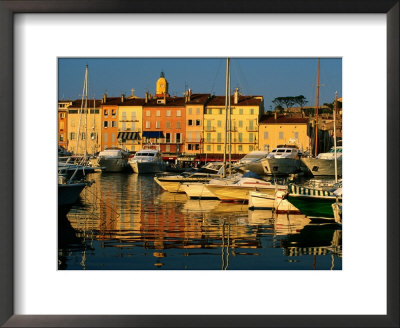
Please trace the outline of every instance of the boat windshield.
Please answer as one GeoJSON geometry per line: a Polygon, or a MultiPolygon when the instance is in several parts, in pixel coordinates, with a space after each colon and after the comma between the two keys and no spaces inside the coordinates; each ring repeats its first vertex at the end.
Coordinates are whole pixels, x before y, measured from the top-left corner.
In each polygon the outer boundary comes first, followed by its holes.
{"type": "Polygon", "coordinates": [[[143,156],[154,157],[155,155],[155,153],[137,153],[136,156],[143,156]]]}

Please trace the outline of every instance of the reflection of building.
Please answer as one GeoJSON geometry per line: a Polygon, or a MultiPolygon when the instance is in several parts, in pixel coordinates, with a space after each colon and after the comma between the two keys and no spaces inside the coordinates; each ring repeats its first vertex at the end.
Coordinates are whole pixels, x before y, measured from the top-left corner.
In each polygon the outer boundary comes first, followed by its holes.
{"type": "MultiPolygon", "coordinates": [[[[231,98],[231,120],[232,124],[231,129],[232,157],[237,159],[239,154],[246,154],[258,148],[258,124],[260,116],[264,110],[263,105],[263,96],[241,96],[237,88],[234,94],[231,98]]],[[[204,120],[204,151],[210,159],[214,157],[221,159],[224,152],[226,118],[225,103],[225,96],[213,96],[208,102],[205,109],[204,120]]],[[[229,151],[228,144],[229,136],[227,136],[227,151],[229,151]]]]}
{"type": "Polygon", "coordinates": [[[64,147],[66,150],[68,147],[68,112],[67,108],[73,103],[70,101],[58,101],[58,145],[64,147]]]}
{"type": "Polygon", "coordinates": [[[306,150],[310,144],[310,140],[307,134],[307,128],[308,118],[300,118],[285,116],[280,116],[276,115],[263,116],[260,121],[259,130],[259,149],[272,151],[271,150],[281,144],[294,143],[298,145],[300,149],[306,150]]]}
{"type": "Polygon", "coordinates": [[[68,118],[67,122],[68,138],[68,150],[73,152],[78,155],[83,155],[85,151],[89,154],[94,154],[100,150],[101,138],[100,133],[101,129],[100,100],[87,100],[87,110],[85,109],[86,105],[86,102],[81,100],[74,100],[68,108],[68,118]]]}

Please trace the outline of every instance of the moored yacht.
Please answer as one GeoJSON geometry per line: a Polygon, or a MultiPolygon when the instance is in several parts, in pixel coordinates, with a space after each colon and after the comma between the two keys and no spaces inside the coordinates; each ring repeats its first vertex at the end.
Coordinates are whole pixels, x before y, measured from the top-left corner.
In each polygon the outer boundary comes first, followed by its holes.
{"type": "Polygon", "coordinates": [[[240,158],[239,162],[234,165],[234,169],[235,168],[241,171],[250,171],[255,173],[259,175],[264,175],[264,169],[261,161],[265,158],[266,158],[269,153],[268,151],[252,151],[241,159],[240,158]]]}
{"type": "Polygon", "coordinates": [[[296,173],[300,171],[301,161],[300,159],[301,153],[296,145],[279,145],[270,152],[266,158],[261,161],[264,170],[264,174],[269,175],[287,175],[296,173]]]}
{"type": "Polygon", "coordinates": [[[134,157],[129,159],[129,163],[134,173],[142,174],[145,173],[157,173],[165,171],[166,165],[162,158],[160,151],[153,149],[148,149],[144,148],[137,152],[134,157]]]}
{"type": "MultiPolygon", "coordinates": [[[[310,172],[315,176],[335,176],[335,149],[333,146],[328,153],[319,153],[316,158],[312,157],[302,158],[302,162],[306,165],[310,172]]],[[[342,146],[336,146],[337,168],[337,172],[338,176],[342,176],[342,146]]]]}
{"type": "Polygon", "coordinates": [[[111,149],[106,149],[100,152],[98,156],[98,163],[101,168],[102,172],[121,172],[127,170],[129,167],[128,159],[129,157],[129,153],[121,149],[117,148],[109,148],[111,149]]]}

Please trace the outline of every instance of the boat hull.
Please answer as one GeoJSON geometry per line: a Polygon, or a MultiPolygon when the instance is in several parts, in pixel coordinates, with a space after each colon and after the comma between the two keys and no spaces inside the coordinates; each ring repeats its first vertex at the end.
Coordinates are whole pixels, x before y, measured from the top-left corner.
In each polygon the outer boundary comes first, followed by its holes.
{"type": "Polygon", "coordinates": [[[78,200],[80,194],[86,185],[85,183],[74,183],[70,184],[58,184],[58,205],[59,207],[68,206],[75,204],[78,200]]]}
{"type": "Polygon", "coordinates": [[[269,175],[287,175],[296,173],[300,171],[301,162],[299,159],[287,158],[267,158],[262,160],[262,165],[264,170],[264,174],[269,175]]]}
{"type": "Polygon", "coordinates": [[[333,219],[334,215],[332,207],[332,204],[336,202],[336,197],[319,197],[304,195],[288,194],[288,201],[293,205],[300,210],[300,212],[308,217],[317,218],[326,218],[333,219]]]}
{"type": "Polygon", "coordinates": [[[140,174],[144,174],[159,173],[164,171],[165,169],[165,164],[157,162],[141,162],[133,161],[135,162],[130,162],[129,164],[132,169],[134,173],[140,174]]]}
{"type": "Polygon", "coordinates": [[[170,177],[172,178],[166,177],[154,177],[155,182],[159,185],[160,185],[163,190],[173,193],[185,193],[185,192],[181,187],[183,183],[198,182],[207,182],[211,180],[211,178],[186,178],[170,177]]]}
{"type": "Polygon", "coordinates": [[[264,209],[274,209],[275,197],[274,195],[270,195],[263,192],[262,192],[253,191],[249,192],[249,209],[251,210],[264,209]]]}
{"type": "Polygon", "coordinates": [[[265,175],[264,167],[263,166],[261,162],[262,161],[257,161],[259,162],[251,162],[243,166],[244,170],[250,171],[255,173],[259,175],[265,175]]]}
{"type": "MultiPolygon", "coordinates": [[[[313,158],[309,157],[311,158],[302,158],[302,162],[306,165],[311,174],[315,176],[334,176],[335,174],[335,163],[334,159],[323,159],[313,158]]],[[[338,176],[342,176],[342,161],[340,157],[337,161],[337,168],[338,176]]]]}
{"type": "Polygon", "coordinates": [[[226,186],[216,185],[206,185],[207,189],[222,201],[238,201],[247,202],[249,198],[249,193],[252,191],[257,191],[261,190],[265,193],[271,196],[275,194],[276,188],[274,185],[266,186],[240,186],[230,185],[226,186]]]}
{"type": "Polygon", "coordinates": [[[218,199],[215,195],[206,188],[206,184],[204,183],[183,183],[180,185],[180,189],[184,191],[190,199],[218,199]]]}
{"type": "Polygon", "coordinates": [[[99,158],[98,162],[103,172],[121,172],[126,171],[129,167],[128,160],[124,158],[99,158]]]}

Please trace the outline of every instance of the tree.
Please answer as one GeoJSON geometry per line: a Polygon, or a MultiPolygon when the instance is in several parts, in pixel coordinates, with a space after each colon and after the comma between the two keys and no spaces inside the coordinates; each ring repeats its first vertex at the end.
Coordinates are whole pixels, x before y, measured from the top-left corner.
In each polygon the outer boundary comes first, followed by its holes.
{"type": "Polygon", "coordinates": [[[272,102],[275,106],[275,108],[280,107],[284,107],[281,105],[284,105],[283,101],[283,97],[279,97],[275,98],[272,102]]]}
{"type": "Polygon", "coordinates": [[[308,103],[308,102],[304,96],[302,95],[301,95],[294,97],[295,103],[296,105],[297,103],[302,110],[304,106],[304,105],[308,103]]]}

